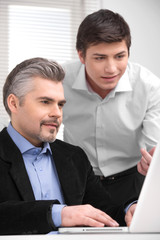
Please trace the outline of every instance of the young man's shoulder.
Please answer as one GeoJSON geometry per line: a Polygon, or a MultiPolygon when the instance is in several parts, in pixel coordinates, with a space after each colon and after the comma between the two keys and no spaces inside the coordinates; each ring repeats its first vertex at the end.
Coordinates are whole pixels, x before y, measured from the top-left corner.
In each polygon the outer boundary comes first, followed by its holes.
{"type": "Polygon", "coordinates": [[[64,80],[63,85],[65,89],[65,95],[67,91],[66,89],[68,89],[70,92],[71,87],[77,79],[79,77],[81,78],[84,74],[84,64],[81,63],[80,60],[75,60],[73,61],[69,61],[62,65],[63,68],[65,72],[65,76],[64,80]]]}
{"type": "Polygon", "coordinates": [[[137,81],[140,83],[154,86],[154,85],[158,87],[159,85],[160,87],[160,78],[159,78],[151,71],[144,66],[140,64],[133,62],[128,62],[127,69],[128,75],[131,83],[133,83],[137,81]]]}
{"type": "Polygon", "coordinates": [[[74,71],[76,69],[74,68],[79,68],[81,65],[81,63],[79,59],[74,59],[76,60],[71,60],[63,63],[61,64],[64,70],[68,72],[70,69],[70,71],[74,71]]]}
{"type": "Polygon", "coordinates": [[[75,60],[73,61],[69,61],[65,63],[62,64],[62,66],[65,72],[65,80],[66,78],[68,82],[68,80],[71,81],[72,81],[73,77],[75,80],[75,78],[78,74],[81,69],[82,65],[83,64],[79,61],[81,60],[75,60]]]}
{"type": "Polygon", "coordinates": [[[135,76],[139,75],[141,77],[153,77],[158,80],[159,78],[150,70],[144,66],[140,64],[135,62],[130,62],[129,60],[127,67],[128,71],[130,74],[134,74],[135,76]]]}

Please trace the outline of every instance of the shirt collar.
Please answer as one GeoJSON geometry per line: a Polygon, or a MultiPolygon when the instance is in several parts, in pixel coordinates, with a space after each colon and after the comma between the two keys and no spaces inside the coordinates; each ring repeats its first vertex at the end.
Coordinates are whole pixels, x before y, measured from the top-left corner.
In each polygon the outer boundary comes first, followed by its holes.
{"type": "Polygon", "coordinates": [[[129,79],[128,69],[128,65],[126,69],[126,70],[122,77],[120,79],[116,87],[115,88],[115,92],[123,92],[132,91],[132,87],[129,79]]]}
{"type": "MultiPolygon", "coordinates": [[[[83,64],[81,64],[81,66],[77,76],[72,86],[72,88],[79,90],[84,90],[89,92],[93,92],[90,87],[90,85],[89,87],[86,80],[85,69],[85,65],[83,64]]],[[[113,91],[116,92],[123,92],[132,91],[132,87],[130,82],[129,80],[128,69],[128,65],[125,72],[119,81],[117,85],[113,91]]]]}
{"type": "Polygon", "coordinates": [[[43,152],[47,152],[48,149],[51,154],[52,154],[49,143],[47,142],[44,143],[43,149],[41,148],[36,147],[33,145],[26,139],[20,134],[12,127],[11,123],[10,122],[7,128],[7,131],[10,136],[19,149],[22,154],[23,154],[28,151],[32,149],[40,149],[40,151],[42,150],[43,152]]]}
{"type": "Polygon", "coordinates": [[[83,64],[81,64],[81,66],[76,78],[72,86],[73,89],[83,90],[88,91],[87,83],[86,80],[85,69],[85,65],[83,64]]]}

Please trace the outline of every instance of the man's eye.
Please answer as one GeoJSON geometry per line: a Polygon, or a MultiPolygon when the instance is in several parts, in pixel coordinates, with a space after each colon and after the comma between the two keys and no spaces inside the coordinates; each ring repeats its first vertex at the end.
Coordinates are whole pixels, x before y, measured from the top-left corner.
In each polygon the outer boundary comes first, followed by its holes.
{"type": "Polygon", "coordinates": [[[103,57],[97,57],[94,59],[99,60],[103,60],[105,58],[103,57]]]}
{"type": "Polygon", "coordinates": [[[40,102],[44,104],[49,104],[49,101],[45,100],[44,100],[40,102]]]}
{"type": "Polygon", "coordinates": [[[64,104],[59,104],[59,107],[62,108],[64,107],[64,104]]]}
{"type": "Polygon", "coordinates": [[[119,55],[118,54],[117,59],[120,59],[126,56],[124,55],[119,55]]]}

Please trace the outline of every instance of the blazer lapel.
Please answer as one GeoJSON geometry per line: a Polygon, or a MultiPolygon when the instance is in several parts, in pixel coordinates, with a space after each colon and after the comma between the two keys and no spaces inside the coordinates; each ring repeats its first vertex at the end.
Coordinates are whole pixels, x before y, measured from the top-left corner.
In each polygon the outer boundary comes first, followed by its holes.
{"type": "Polygon", "coordinates": [[[19,150],[10,137],[7,132],[5,128],[0,134],[0,144],[2,145],[0,153],[0,155],[6,162],[10,163],[11,167],[10,168],[10,174],[16,185],[23,200],[30,201],[35,200],[35,198],[33,192],[28,175],[26,171],[22,156],[19,150]]]}
{"type": "Polygon", "coordinates": [[[71,161],[72,163],[72,156],[71,152],[67,157],[66,154],[63,153],[63,150],[56,141],[51,147],[54,161],[56,166],[56,168],[61,186],[62,188],[64,198],[67,205],[71,205],[82,204],[83,194],[80,188],[78,187],[77,187],[76,183],[78,180],[76,173],[73,171],[71,161]]]}
{"type": "Polygon", "coordinates": [[[23,200],[27,201],[31,201],[35,200],[34,194],[31,186],[30,181],[28,177],[28,175],[26,171],[25,166],[24,166],[22,157],[14,156],[14,157],[12,156],[13,161],[11,166],[10,173],[12,177],[15,182],[23,200]]]}

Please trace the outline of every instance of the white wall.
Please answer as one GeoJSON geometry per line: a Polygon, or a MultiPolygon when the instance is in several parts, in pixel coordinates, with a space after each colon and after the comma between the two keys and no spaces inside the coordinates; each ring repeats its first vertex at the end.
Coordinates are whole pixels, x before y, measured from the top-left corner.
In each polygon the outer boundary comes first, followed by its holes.
{"type": "Polygon", "coordinates": [[[132,61],[137,62],[149,69],[159,77],[160,77],[160,19],[160,0],[101,0],[101,4],[102,8],[106,8],[118,13],[122,15],[129,25],[131,30],[132,40],[131,52],[130,59],[132,61]]]}

